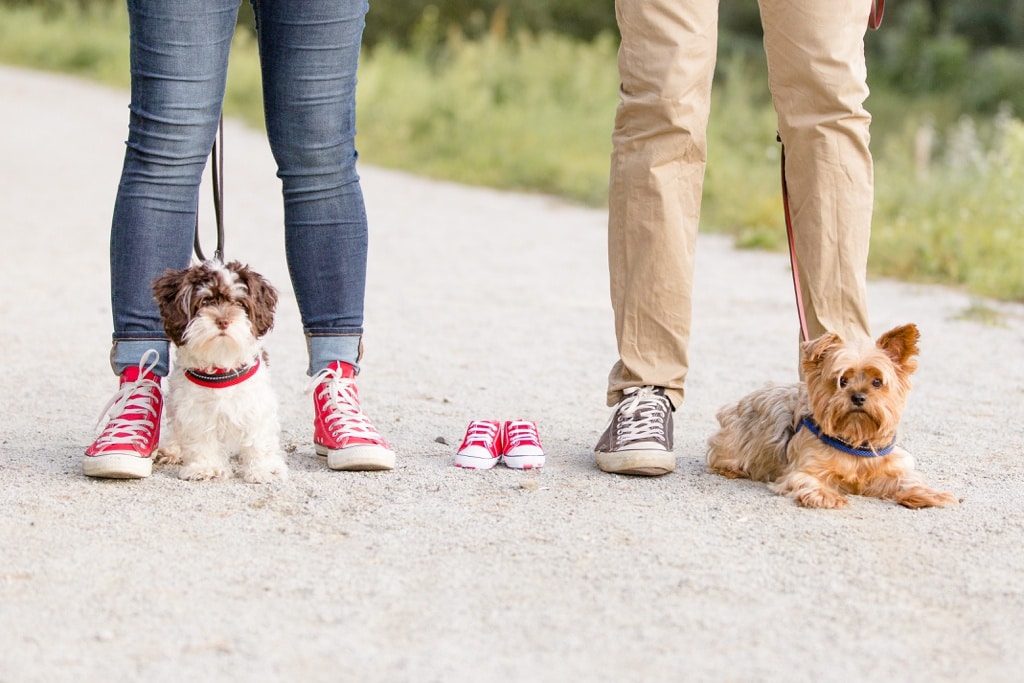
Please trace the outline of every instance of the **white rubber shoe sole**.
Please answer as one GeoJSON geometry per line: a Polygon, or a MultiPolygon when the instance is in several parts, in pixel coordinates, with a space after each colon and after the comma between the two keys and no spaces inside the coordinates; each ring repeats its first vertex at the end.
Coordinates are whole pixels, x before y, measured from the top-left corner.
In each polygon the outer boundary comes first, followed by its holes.
{"type": "Polygon", "coordinates": [[[512,469],[521,469],[525,470],[542,468],[545,463],[545,455],[541,453],[542,454],[504,455],[500,458],[503,464],[512,469]]]}
{"type": "Polygon", "coordinates": [[[501,458],[493,456],[487,449],[481,446],[471,446],[455,454],[453,465],[457,468],[470,469],[486,470],[494,468],[501,458]]]}
{"type": "Polygon", "coordinates": [[[136,479],[149,477],[152,472],[152,458],[144,458],[135,454],[114,452],[95,456],[83,456],[83,473],[87,476],[101,478],[128,479],[136,479]]]}
{"type": "Polygon", "coordinates": [[[676,459],[672,452],[661,449],[637,449],[633,450],[623,450],[612,452],[595,452],[595,457],[598,467],[605,472],[619,474],[641,476],[660,476],[674,472],[676,459]]]}
{"type": "Polygon", "coordinates": [[[328,467],[333,470],[346,471],[373,471],[392,470],[395,466],[395,453],[383,447],[371,445],[358,445],[336,450],[332,450],[319,444],[315,444],[315,449],[318,455],[327,457],[328,467]]]}

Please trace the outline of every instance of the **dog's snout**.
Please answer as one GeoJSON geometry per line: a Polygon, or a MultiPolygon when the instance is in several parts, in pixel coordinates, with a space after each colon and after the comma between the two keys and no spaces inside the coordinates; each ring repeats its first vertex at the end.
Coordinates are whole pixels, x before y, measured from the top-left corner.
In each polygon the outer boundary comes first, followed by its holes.
{"type": "Polygon", "coordinates": [[[215,321],[218,329],[222,330],[226,330],[230,325],[230,318],[226,316],[218,316],[215,321]]]}
{"type": "Polygon", "coordinates": [[[858,407],[862,407],[865,403],[867,398],[865,393],[858,392],[851,395],[851,400],[854,405],[858,407]]]}

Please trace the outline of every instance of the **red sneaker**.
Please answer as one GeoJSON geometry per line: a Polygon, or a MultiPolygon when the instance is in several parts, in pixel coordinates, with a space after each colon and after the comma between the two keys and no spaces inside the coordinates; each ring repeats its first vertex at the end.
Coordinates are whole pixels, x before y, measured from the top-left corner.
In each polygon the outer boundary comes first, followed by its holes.
{"type": "Polygon", "coordinates": [[[96,440],[86,449],[83,461],[83,472],[86,476],[109,478],[146,478],[152,473],[152,455],[159,442],[163,400],[159,376],[151,373],[156,361],[147,366],[145,356],[139,366],[127,368],[120,377],[120,388],[104,408],[97,426],[102,425],[104,418],[109,418],[96,440]]]}
{"type": "Polygon", "coordinates": [[[492,469],[500,460],[503,444],[502,438],[503,434],[502,425],[499,421],[485,420],[475,420],[470,422],[463,440],[455,456],[454,465],[461,468],[470,469],[492,469]]]}
{"type": "Polygon", "coordinates": [[[392,470],[395,464],[395,453],[362,412],[357,389],[354,382],[355,372],[352,365],[338,361],[316,375],[312,381],[315,414],[314,427],[314,444],[317,455],[327,456],[329,468],[336,470],[392,470]]]}
{"type": "Polygon", "coordinates": [[[504,422],[502,440],[504,445],[502,461],[507,467],[518,469],[531,469],[543,467],[545,463],[545,454],[541,445],[535,422],[524,420],[513,420],[504,422]]]}

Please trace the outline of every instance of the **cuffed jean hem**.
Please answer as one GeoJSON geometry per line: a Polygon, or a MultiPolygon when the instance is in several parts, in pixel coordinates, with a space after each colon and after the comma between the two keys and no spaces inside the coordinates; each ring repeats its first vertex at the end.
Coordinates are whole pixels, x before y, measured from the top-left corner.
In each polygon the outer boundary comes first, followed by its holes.
{"type": "Polygon", "coordinates": [[[152,373],[165,378],[169,373],[170,344],[166,338],[149,338],[147,339],[114,339],[110,354],[110,361],[112,369],[116,375],[120,376],[126,368],[138,366],[147,352],[151,350],[157,352],[158,358],[152,373]]]}
{"type": "Polygon", "coordinates": [[[306,374],[312,376],[327,368],[330,364],[336,361],[342,361],[352,365],[358,374],[359,368],[358,363],[362,355],[361,332],[346,334],[307,333],[306,337],[309,357],[309,367],[306,374]]]}

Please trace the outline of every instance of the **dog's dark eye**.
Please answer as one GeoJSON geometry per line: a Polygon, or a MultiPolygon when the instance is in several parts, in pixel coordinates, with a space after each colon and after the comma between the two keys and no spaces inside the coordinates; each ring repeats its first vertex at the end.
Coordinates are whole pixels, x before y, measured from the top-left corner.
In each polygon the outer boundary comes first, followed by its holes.
{"type": "Polygon", "coordinates": [[[873,387],[877,388],[881,388],[883,385],[883,381],[879,378],[875,378],[872,383],[873,387]]]}
{"type": "Polygon", "coordinates": [[[844,388],[848,385],[849,381],[846,377],[841,377],[839,380],[839,384],[840,388],[844,388]]]}

